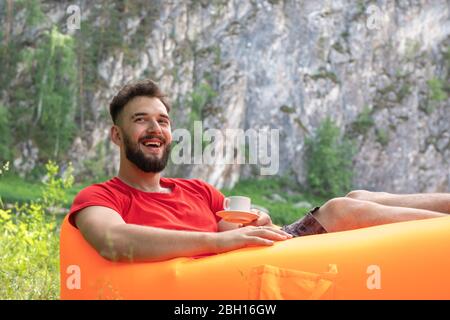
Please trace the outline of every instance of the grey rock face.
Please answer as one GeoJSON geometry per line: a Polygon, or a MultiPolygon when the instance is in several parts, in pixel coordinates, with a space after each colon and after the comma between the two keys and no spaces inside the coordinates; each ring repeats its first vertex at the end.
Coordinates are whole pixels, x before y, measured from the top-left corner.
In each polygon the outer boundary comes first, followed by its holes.
{"type": "Polygon", "coordinates": [[[36,164],[37,159],[38,155],[38,148],[34,145],[32,141],[27,141],[20,144],[21,156],[15,159],[13,163],[14,167],[20,170],[18,171],[22,173],[24,172],[28,172],[32,170],[36,164]]]}
{"type": "MultiPolygon", "coordinates": [[[[108,59],[98,65],[98,73],[106,81],[91,101],[92,110],[107,105],[118,88],[129,80],[148,76],[156,80],[174,103],[173,116],[177,127],[187,127],[191,109],[190,96],[202,83],[206,83],[217,93],[202,109],[203,127],[220,129],[233,128],[252,129],[275,128],[280,130],[280,175],[293,170],[299,182],[305,182],[303,153],[305,137],[312,134],[323,119],[330,117],[345,131],[350,130],[352,124],[365,107],[370,109],[375,125],[356,137],[358,152],[354,160],[355,188],[396,192],[450,191],[450,99],[434,101],[427,81],[436,78],[449,83],[449,67],[450,23],[449,2],[445,0],[427,1],[379,1],[376,14],[365,12],[371,1],[251,1],[235,1],[206,2],[161,2],[159,19],[148,33],[144,50],[135,51],[137,64],[125,66],[122,52],[112,52],[108,59]]],[[[218,187],[230,187],[241,178],[255,175],[254,165],[195,165],[171,166],[166,174],[205,179],[218,187]]],[[[107,141],[109,123],[95,123],[89,148],[93,150],[99,141],[107,141]]],[[[122,36],[132,39],[139,23],[137,19],[128,21],[128,33],[122,36]]],[[[119,154],[111,149],[110,172],[117,168],[119,154]]],[[[74,147],[81,148],[78,141],[74,147]]]]}
{"type": "MultiPolygon", "coordinates": [[[[378,7],[377,29],[369,28],[371,16],[363,10],[369,6],[358,6],[349,1],[284,1],[270,2],[262,1],[248,2],[233,1],[220,5],[209,5],[184,10],[178,6],[169,11],[188,16],[189,23],[180,26],[176,13],[161,25],[170,26],[176,24],[182,34],[191,34],[190,40],[198,38],[196,51],[210,52],[199,59],[195,59],[191,74],[186,74],[186,78],[202,79],[209,70],[214,89],[219,93],[212,103],[218,107],[218,114],[206,116],[205,122],[216,128],[260,128],[267,125],[280,130],[280,174],[292,168],[301,183],[305,180],[303,157],[304,140],[325,117],[329,116],[346,130],[365,107],[369,108],[375,124],[366,134],[358,136],[358,152],[354,160],[355,188],[401,192],[448,191],[450,170],[448,135],[450,128],[449,100],[437,102],[431,101],[427,81],[437,77],[449,82],[444,53],[448,50],[450,31],[449,6],[448,1],[407,1],[397,4],[386,2],[378,7]],[[423,111],[423,105],[434,104],[434,111],[428,114],[423,111]],[[212,57],[220,51],[220,61],[212,57]],[[381,145],[379,137],[382,133],[385,138],[381,145]]],[[[247,166],[193,166],[190,176],[199,176],[218,186],[231,186],[239,177],[253,174],[247,166]]],[[[176,96],[187,91],[178,89],[178,83],[186,83],[166,77],[168,91],[176,96]]],[[[151,43],[164,43],[160,40],[151,43]]]]}

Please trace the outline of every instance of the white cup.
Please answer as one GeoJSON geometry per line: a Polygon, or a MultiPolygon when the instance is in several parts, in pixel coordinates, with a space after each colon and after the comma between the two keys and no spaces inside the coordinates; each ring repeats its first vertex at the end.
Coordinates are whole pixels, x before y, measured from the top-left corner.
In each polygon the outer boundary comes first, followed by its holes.
{"type": "Polygon", "coordinates": [[[223,206],[225,210],[230,211],[243,211],[250,212],[251,210],[251,199],[247,197],[241,196],[229,196],[231,197],[226,197],[224,200],[223,206]]]}

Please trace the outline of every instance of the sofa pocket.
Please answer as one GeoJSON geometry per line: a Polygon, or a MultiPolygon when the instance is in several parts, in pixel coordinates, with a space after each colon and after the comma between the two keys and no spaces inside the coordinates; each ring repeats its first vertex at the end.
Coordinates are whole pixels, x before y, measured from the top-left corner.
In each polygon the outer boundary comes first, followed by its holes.
{"type": "Polygon", "coordinates": [[[329,265],[329,271],[321,274],[306,272],[293,269],[289,269],[268,265],[261,265],[254,268],[250,271],[249,284],[249,299],[274,300],[289,299],[293,300],[308,299],[334,299],[334,281],[337,274],[337,269],[336,265],[329,265]]]}

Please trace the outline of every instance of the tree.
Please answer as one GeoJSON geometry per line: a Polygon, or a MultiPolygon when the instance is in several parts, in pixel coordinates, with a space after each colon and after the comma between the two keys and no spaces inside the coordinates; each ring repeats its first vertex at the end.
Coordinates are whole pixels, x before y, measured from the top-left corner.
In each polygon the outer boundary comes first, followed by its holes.
{"type": "Polygon", "coordinates": [[[339,128],[327,117],[320,125],[315,134],[314,137],[306,139],[306,157],[307,179],[309,187],[313,193],[325,197],[330,197],[341,196],[350,191],[352,183],[353,172],[352,169],[352,160],[354,153],[353,146],[350,140],[343,138],[339,128]]]}
{"type": "Polygon", "coordinates": [[[39,44],[34,56],[36,64],[36,69],[34,82],[37,90],[37,97],[35,103],[35,110],[32,130],[34,139],[36,143],[47,157],[58,158],[61,152],[70,146],[75,128],[74,121],[74,113],[76,92],[77,70],[75,63],[76,59],[73,40],[71,36],[61,34],[54,26],[39,44]]]}

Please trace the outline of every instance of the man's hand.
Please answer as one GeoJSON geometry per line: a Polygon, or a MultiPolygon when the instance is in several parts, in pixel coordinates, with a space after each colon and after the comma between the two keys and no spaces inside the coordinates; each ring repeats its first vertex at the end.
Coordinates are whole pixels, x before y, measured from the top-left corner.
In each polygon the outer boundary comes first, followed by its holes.
{"type": "Polygon", "coordinates": [[[277,226],[273,224],[269,214],[263,211],[259,210],[255,208],[252,208],[251,211],[258,214],[259,215],[258,219],[246,224],[238,223],[233,223],[224,221],[223,219],[219,221],[218,226],[218,231],[220,232],[227,231],[248,226],[264,226],[273,227],[277,228],[277,226]]]}
{"type": "Polygon", "coordinates": [[[291,235],[277,228],[266,226],[261,226],[257,227],[253,226],[247,226],[242,228],[221,232],[215,234],[215,253],[220,253],[250,246],[270,246],[276,241],[286,240],[292,238],[291,235]]]}
{"type": "Polygon", "coordinates": [[[252,223],[245,224],[245,226],[262,226],[275,227],[272,222],[271,218],[269,214],[263,211],[253,208],[252,207],[251,211],[256,213],[259,215],[258,219],[251,222],[252,223]]]}

